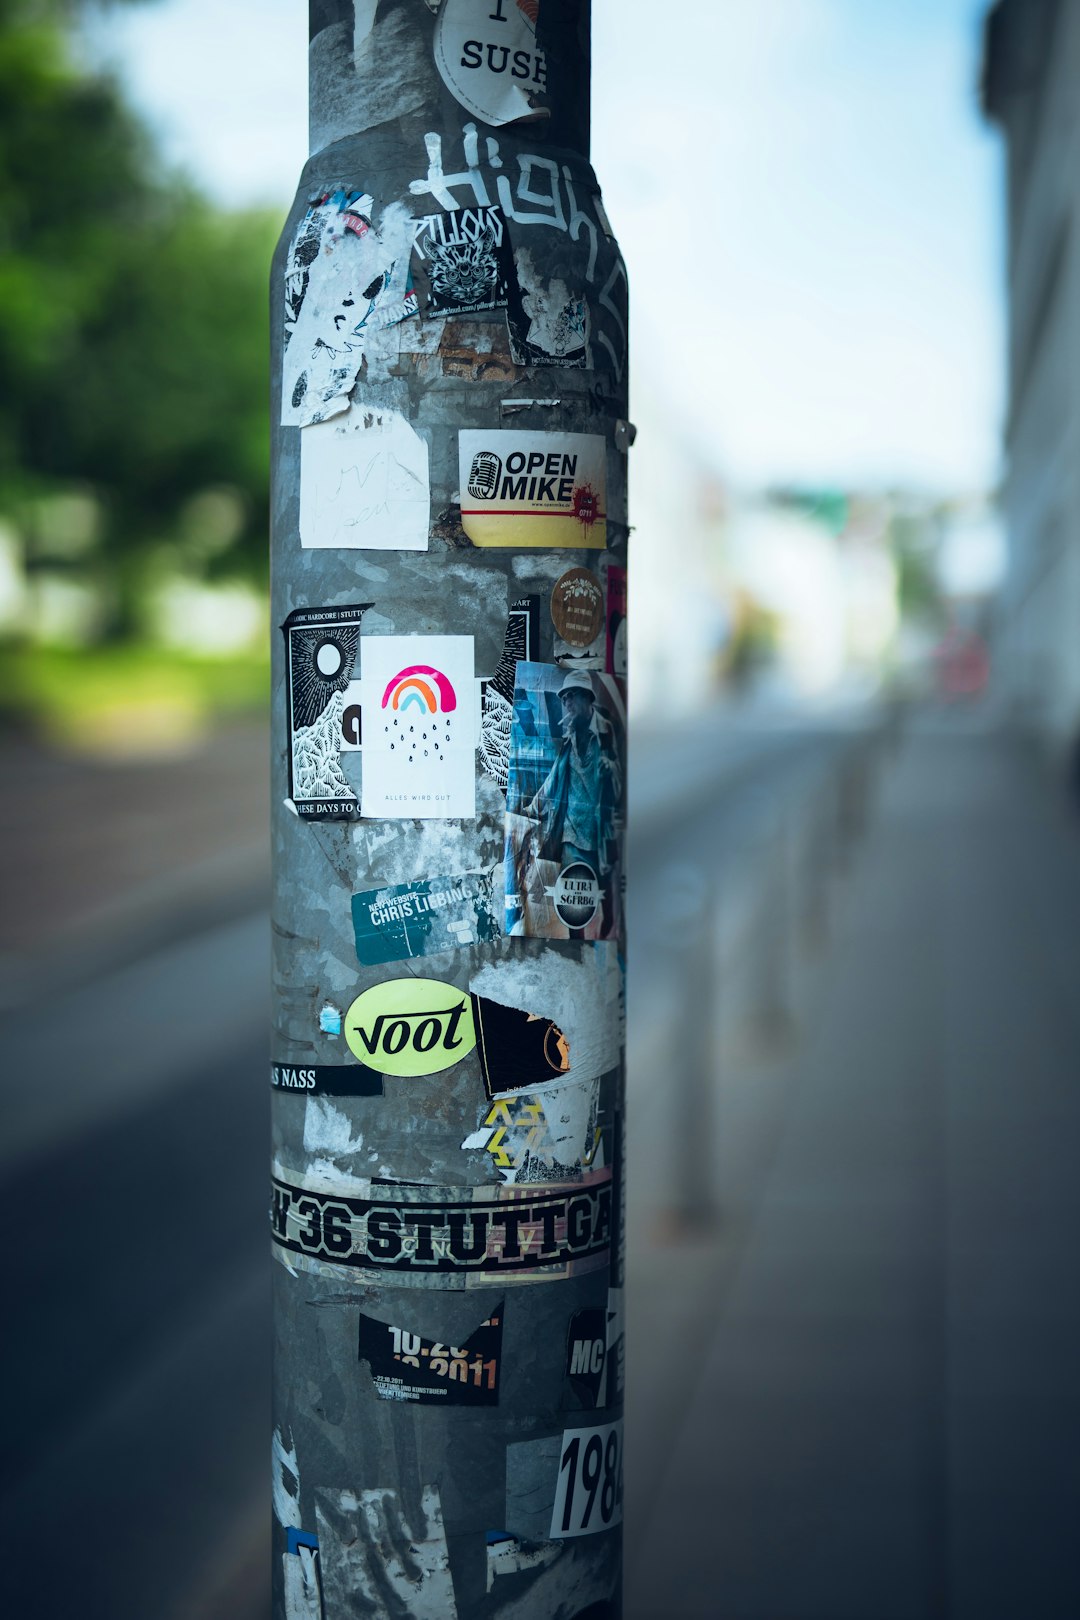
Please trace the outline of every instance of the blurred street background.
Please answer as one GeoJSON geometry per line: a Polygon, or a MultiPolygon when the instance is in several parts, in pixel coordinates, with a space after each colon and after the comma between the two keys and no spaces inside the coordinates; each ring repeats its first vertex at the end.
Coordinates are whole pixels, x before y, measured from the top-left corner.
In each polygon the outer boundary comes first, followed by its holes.
{"type": "MultiPolygon", "coordinates": [[[[594,162],[628,267],[633,299],[629,1066],[630,1156],[627,1620],[1075,1620],[1079,1616],[1080,1310],[1073,1236],[1080,1228],[1080,343],[1080,0],[688,0],[662,18],[638,0],[594,0],[594,162]]],[[[268,1614],[267,861],[267,280],[270,254],[306,153],[306,9],[300,0],[1,0],[0,17],[0,1180],[7,1219],[0,1611],[52,1620],[258,1620],[268,1614]]]]}

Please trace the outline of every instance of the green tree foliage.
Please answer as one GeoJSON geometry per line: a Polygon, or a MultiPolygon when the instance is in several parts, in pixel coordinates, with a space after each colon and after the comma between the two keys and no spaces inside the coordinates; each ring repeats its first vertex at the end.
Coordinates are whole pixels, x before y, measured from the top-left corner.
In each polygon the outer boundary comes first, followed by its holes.
{"type": "Polygon", "coordinates": [[[103,506],[102,548],[119,577],[147,541],[185,544],[184,510],[201,490],[218,485],[235,491],[242,520],[214,567],[259,576],[265,568],[268,462],[267,274],[279,221],[265,214],[224,214],[163,167],[151,140],[111,79],[87,73],[76,61],[68,9],[58,0],[0,0],[0,376],[0,506],[15,514],[33,496],[72,484],[90,487],[103,506]]]}

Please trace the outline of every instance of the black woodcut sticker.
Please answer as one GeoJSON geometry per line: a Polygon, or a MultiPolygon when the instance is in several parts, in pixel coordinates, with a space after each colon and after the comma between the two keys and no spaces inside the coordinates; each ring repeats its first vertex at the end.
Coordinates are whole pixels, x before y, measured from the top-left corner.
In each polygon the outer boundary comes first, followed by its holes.
{"type": "Polygon", "coordinates": [[[557,1080],[570,1070],[572,1055],[563,1033],[553,1021],[474,994],[472,998],[476,1045],[488,1096],[525,1091],[557,1080]]]}
{"type": "Polygon", "coordinates": [[[539,633],[540,599],[538,595],[528,595],[517,600],[510,606],[502,653],[491,683],[509,704],[513,701],[517,661],[539,657],[539,633]]]}
{"type": "Polygon", "coordinates": [[[498,1404],[499,1364],[501,1352],[503,1309],[502,1303],[459,1347],[433,1340],[359,1313],[359,1359],[368,1363],[379,1398],[427,1404],[489,1406],[498,1404]]]}
{"type": "Polygon", "coordinates": [[[505,792],[507,782],[515,676],[518,661],[539,660],[539,596],[533,595],[519,598],[510,607],[502,652],[493,677],[481,682],[482,710],[480,754],[484,768],[505,792]]]}
{"type": "Polygon", "coordinates": [[[579,1182],[552,1187],[440,1188],[402,1184],[372,1185],[370,1197],[319,1192],[273,1177],[271,1217],[274,1240],[282,1249],[320,1261],[372,1272],[454,1274],[541,1281],[607,1266],[610,1258],[612,1189],[609,1169],[587,1172],[579,1182]]]}
{"type": "Polygon", "coordinates": [[[309,1095],[340,1096],[381,1096],[383,1092],[382,1075],[362,1065],[356,1064],[339,1065],[271,1063],[271,1084],[275,1089],[296,1091],[309,1095]]]}
{"type": "Polygon", "coordinates": [[[413,252],[424,314],[457,316],[506,307],[508,279],[513,275],[513,262],[500,205],[485,205],[431,213],[416,221],[413,252]]]}
{"type": "Polygon", "coordinates": [[[589,309],[585,296],[572,290],[559,278],[546,283],[535,268],[528,248],[519,248],[514,256],[514,270],[507,283],[506,317],[511,355],[516,365],[584,369],[588,367],[589,309]]]}
{"type": "Polygon", "coordinates": [[[361,747],[359,686],[355,669],[362,617],[372,603],[346,606],[298,609],[289,614],[282,627],[286,646],[286,706],[288,733],[289,798],[301,818],[346,819],[360,815],[360,803],[341,768],[340,753],[361,747]]]}

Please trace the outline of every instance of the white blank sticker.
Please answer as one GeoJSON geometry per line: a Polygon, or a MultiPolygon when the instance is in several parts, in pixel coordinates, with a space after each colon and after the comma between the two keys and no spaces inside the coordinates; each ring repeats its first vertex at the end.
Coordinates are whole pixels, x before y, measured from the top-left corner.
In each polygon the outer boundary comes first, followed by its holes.
{"type": "Polygon", "coordinates": [[[396,411],[353,405],[346,413],[301,429],[300,509],[299,522],[301,547],[326,549],[427,550],[430,512],[428,446],[401,414],[396,411]]]}

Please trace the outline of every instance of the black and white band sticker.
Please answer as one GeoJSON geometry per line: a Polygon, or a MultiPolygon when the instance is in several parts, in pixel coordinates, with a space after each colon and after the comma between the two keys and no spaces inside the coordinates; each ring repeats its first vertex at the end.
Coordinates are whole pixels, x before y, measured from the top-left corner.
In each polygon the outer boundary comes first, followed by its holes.
{"type": "Polygon", "coordinates": [[[358,1064],[338,1065],[271,1063],[271,1084],[274,1089],[299,1092],[309,1095],[338,1096],[381,1096],[383,1092],[383,1079],[381,1074],[358,1064]]]}
{"type": "Polygon", "coordinates": [[[622,1289],[613,1288],[609,1290],[606,1307],[585,1307],[572,1314],[568,1327],[564,1408],[570,1410],[606,1408],[618,1408],[622,1403],[624,1372],[624,1343],[622,1289]]]}
{"type": "Polygon", "coordinates": [[[434,1188],[410,1184],[370,1184],[370,1196],[318,1191],[273,1177],[271,1218],[274,1241],[282,1250],[320,1262],[366,1271],[409,1275],[454,1274],[522,1281],[543,1281],[596,1269],[610,1263],[612,1186],[610,1169],[596,1169],[577,1182],[539,1189],[524,1187],[434,1188]]]}
{"type": "Polygon", "coordinates": [[[569,1323],[566,1360],[566,1376],[576,1407],[589,1408],[602,1404],[600,1399],[607,1359],[607,1313],[605,1307],[588,1307],[573,1313],[569,1323]]]}
{"type": "Polygon", "coordinates": [[[589,1535],[607,1530],[621,1523],[623,1506],[623,1420],[596,1427],[564,1431],[549,1535],[552,1540],[589,1535]]]}
{"type": "Polygon", "coordinates": [[[357,751],[361,742],[360,688],[356,666],[363,617],[372,604],[362,603],[340,607],[313,607],[291,611],[282,627],[285,638],[289,801],[300,818],[347,819],[359,815],[360,801],[342,766],[341,753],[357,751]]]}

